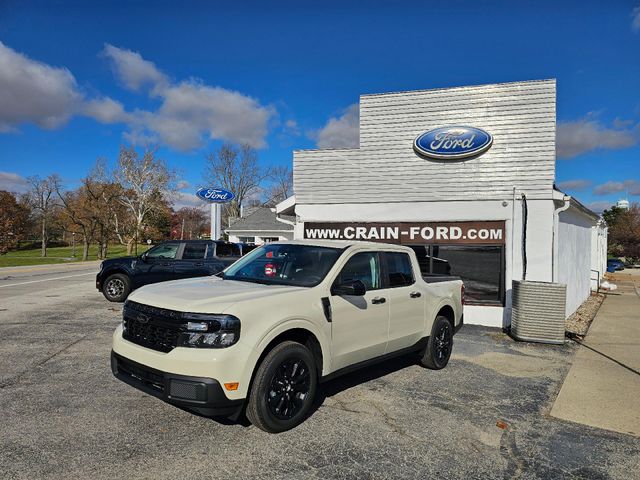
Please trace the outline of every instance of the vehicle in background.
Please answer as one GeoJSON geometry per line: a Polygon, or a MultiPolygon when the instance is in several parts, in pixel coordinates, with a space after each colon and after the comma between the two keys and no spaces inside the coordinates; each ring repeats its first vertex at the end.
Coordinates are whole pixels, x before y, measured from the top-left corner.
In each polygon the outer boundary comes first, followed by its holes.
{"type": "Polygon", "coordinates": [[[607,271],[610,272],[624,270],[625,266],[623,262],[618,258],[607,259],[607,271]]]}
{"type": "Polygon", "coordinates": [[[236,243],[239,247],[241,252],[241,256],[243,256],[255,249],[259,247],[258,246],[252,243],[241,243],[236,243]]]}
{"type": "Polygon", "coordinates": [[[164,242],[154,247],[137,257],[124,257],[109,259],[102,262],[99,272],[96,277],[96,288],[101,291],[107,300],[114,302],[123,302],[128,296],[131,291],[144,285],[171,280],[212,275],[218,273],[241,257],[242,253],[240,245],[229,242],[205,240],[178,240],[164,242]]]}
{"type": "Polygon", "coordinates": [[[433,369],[445,368],[451,355],[454,334],[462,325],[464,287],[460,278],[442,275],[423,277],[413,250],[404,246],[362,242],[300,240],[268,243],[251,252],[216,276],[150,285],[133,293],[123,308],[123,323],[114,331],[111,361],[112,371],[117,378],[165,401],[204,415],[238,417],[245,407],[248,419],[257,427],[268,432],[280,432],[294,427],[304,420],[312,405],[319,382],[393,356],[416,352],[423,366],[433,369]]]}

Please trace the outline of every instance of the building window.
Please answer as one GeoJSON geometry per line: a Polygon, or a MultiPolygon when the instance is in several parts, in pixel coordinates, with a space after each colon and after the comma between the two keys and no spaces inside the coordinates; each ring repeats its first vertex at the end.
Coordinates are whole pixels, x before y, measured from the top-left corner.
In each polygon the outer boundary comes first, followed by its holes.
{"type": "Polygon", "coordinates": [[[268,243],[275,242],[279,241],[281,239],[278,237],[263,237],[262,239],[264,243],[268,243]]]}
{"type": "Polygon", "coordinates": [[[255,236],[241,236],[239,237],[238,238],[240,243],[249,243],[254,244],[255,242],[255,236]]]}
{"type": "Polygon", "coordinates": [[[410,247],[416,251],[422,275],[436,274],[455,275],[461,277],[465,285],[465,302],[469,304],[488,305],[504,305],[504,245],[487,246],[457,245],[419,245],[410,247]]]}

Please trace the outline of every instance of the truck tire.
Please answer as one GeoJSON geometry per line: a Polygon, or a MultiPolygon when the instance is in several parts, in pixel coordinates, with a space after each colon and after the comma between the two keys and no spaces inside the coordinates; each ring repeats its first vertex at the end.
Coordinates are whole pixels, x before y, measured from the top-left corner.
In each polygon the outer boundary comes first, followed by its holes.
{"type": "Polygon", "coordinates": [[[439,315],[435,319],[427,345],[422,353],[421,360],[422,365],[430,369],[437,370],[444,368],[448,362],[452,351],[453,343],[453,328],[451,323],[446,317],[439,315]]]}
{"type": "Polygon", "coordinates": [[[128,276],[124,274],[118,273],[109,276],[104,282],[102,288],[102,292],[106,299],[112,302],[124,302],[128,296],[131,290],[131,282],[128,276]]]}
{"type": "Polygon", "coordinates": [[[265,357],[257,370],[252,384],[245,414],[252,424],[262,430],[271,433],[277,433],[293,428],[302,422],[311,408],[317,387],[317,375],[314,356],[307,347],[299,343],[291,341],[284,341],[273,348],[265,357]]]}

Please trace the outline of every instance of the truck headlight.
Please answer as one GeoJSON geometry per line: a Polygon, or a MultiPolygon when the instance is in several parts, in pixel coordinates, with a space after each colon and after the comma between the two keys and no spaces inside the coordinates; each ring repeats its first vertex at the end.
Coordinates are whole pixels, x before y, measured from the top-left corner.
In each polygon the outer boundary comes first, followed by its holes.
{"type": "Polygon", "coordinates": [[[233,345],[239,340],[240,334],[240,321],[237,317],[230,315],[217,315],[188,313],[184,313],[182,319],[186,321],[186,330],[181,333],[179,337],[177,346],[181,347],[198,348],[225,348],[233,345]]]}

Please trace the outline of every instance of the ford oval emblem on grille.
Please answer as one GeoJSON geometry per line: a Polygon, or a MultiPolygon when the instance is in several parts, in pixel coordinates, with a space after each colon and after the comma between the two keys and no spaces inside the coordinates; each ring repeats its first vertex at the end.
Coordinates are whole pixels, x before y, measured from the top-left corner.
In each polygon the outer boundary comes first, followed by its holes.
{"type": "Polygon", "coordinates": [[[481,129],[473,127],[461,126],[451,126],[438,128],[420,134],[414,141],[414,150],[419,154],[426,157],[443,160],[450,159],[454,160],[477,156],[486,151],[491,147],[493,140],[492,135],[481,129]]]}
{"type": "Polygon", "coordinates": [[[140,323],[145,324],[149,322],[150,318],[150,317],[144,314],[140,313],[139,313],[136,318],[136,320],[140,323]]]}

